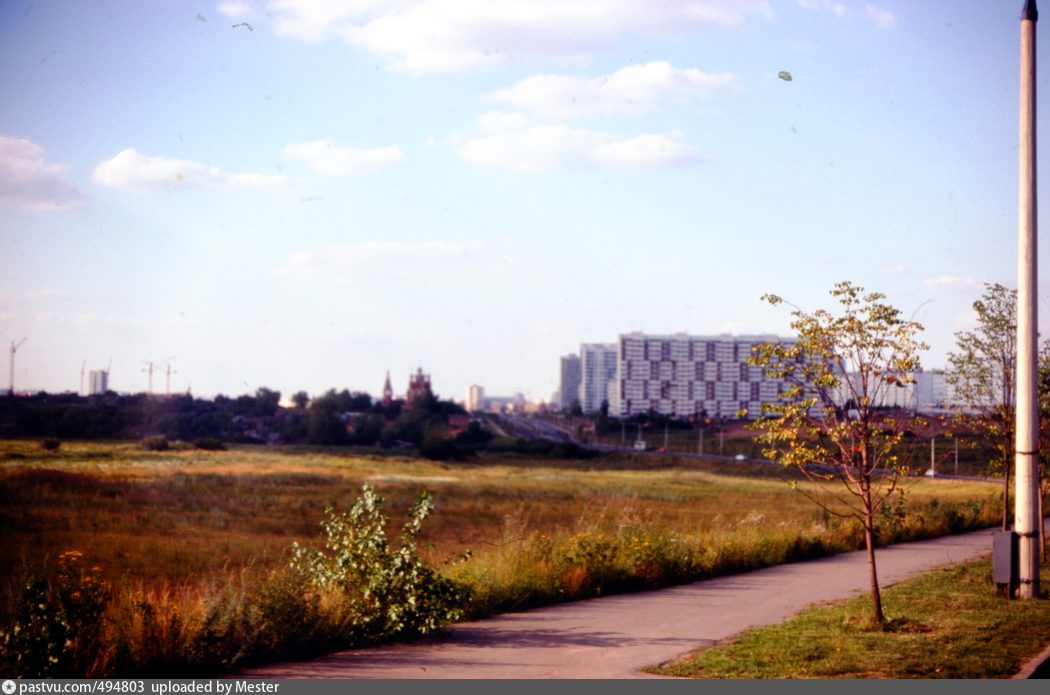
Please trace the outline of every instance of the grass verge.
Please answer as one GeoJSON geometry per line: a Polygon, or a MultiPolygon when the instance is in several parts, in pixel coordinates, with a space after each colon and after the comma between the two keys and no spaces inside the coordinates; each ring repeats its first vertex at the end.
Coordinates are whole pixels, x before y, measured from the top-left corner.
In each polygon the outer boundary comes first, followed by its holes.
{"type": "MultiPolygon", "coordinates": [[[[748,631],[729,642],[694,652],[672,663],[646,669],[649,673],[694,678],[791,679],[822,678],[880,679],[925,678],[980,679],[1011,678],[1027,660],[1039,653],[1050,639],[1050,600],[1010,601],[1000,597],[991,581],[990,559],[985,559],[937,570],[887,588],[882,595],[888,623],[880,630],[869,623],[870,599],[866,594],[849,600],[804,611],[787,622],[748,631]]],[[[1044,562],[1041,577],[1050,568],[1044,562]]]]}

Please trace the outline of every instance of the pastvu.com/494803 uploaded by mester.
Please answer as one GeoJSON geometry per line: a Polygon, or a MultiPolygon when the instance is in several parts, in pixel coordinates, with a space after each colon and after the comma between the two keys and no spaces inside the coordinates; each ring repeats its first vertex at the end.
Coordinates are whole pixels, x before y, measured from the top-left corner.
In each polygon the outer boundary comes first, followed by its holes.
{"type": "Polygon", "coordinates": [[[86,694],[99,695],[129,695],[148,692],[158,695],[195,695],[278,694],[279,683],[260,681],[228,680],[58,680],[22,680],[16,681],[8,679],[2,682],[2,695],[24,695],[39,694],[74,695],[86,694]]]}

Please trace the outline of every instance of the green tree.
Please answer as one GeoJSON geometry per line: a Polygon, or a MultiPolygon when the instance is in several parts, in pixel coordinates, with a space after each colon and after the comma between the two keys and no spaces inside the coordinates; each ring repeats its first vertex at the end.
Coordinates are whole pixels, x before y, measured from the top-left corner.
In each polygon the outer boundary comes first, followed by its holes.
{"type": "Polygon", "coordinates": [[[1017,292],[998,284],[986,284],[984,296],[972,304],[978,318],[976,330],[956,332],[956,351],[948,354],[946,379],[963,410],[958,418],[979,433],[982,439],[992,446],[996,456],[989,462],[990,472],[1002,472],[1004,483],[1002,529],[1010,529],[1010,468],[1014,453],[1017,292]]]}
{"type": "MultiPolygon", "coordinates": [[[[923,327],[914,321],[902,319],[899,310],[885,303],[883,293],[865,293],[863,288],[843,281],[830,292],[840,305],[838,316],[823,309],[808,313],[794,307],[792,325],[797,341],[756,345],[749,362],[762,367],[768,376],[784,383],[778,402],[763,404],[763,416],[751,426],[762,431],[758,438],[766,456],[801,472],[813,485],[792,485],[831,514],[856,520],[862,525],[868,558],[874,623],[881,625],[884,621],[875,556],[875,519],[895,491],[904,470],[896,452],[908,423],[892,418],[878,408],[889,389],[900,388],[913,381],[910,375],[919,365],[918,352],[927,347],[917,339],[923,327]]],[[[762,297],[775,307],[785,302],[777,295],[762,297]]]]}
{"type": "Polygon", "coordinates": [[[255,401],[254,414],[258,416],[267,417],[271,417],[275,415],[279,406],[281,393],[263,386],[257,389],[254,397],[255,401]]]}
{"type": "Polygon", "coordinates": [[[341,445],[349,443],[349,437],[343,416],[346,403],[344,397],[333,389],[311,401],[308,412],[307,431],[308,441],[313,444],[336,445],[341,445]]]}
{"type": "MultiPolygon", "coordinates": [[[[1039,467],[1040,491],[1039,502],[1040,506],[1038,516],[1041,519],[1045,518],[1046,501],[1050,495],[1050,476],[1046,475],[1050,467],[1050,341],[1046,341],[1041,347],[1038,362],[1040,425],[1039,467]]],[[[1045,533],[1044,524],[1040,524],[1040,540],[1044,559],[1048,558],[1047,540],[1045,533]]]]}

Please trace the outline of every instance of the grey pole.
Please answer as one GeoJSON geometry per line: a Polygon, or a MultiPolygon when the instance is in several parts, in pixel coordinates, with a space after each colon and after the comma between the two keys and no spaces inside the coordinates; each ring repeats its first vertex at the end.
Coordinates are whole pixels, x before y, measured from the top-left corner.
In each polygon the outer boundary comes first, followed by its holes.
{"type": "Polygon", "coordinates": [[[1039,567],[1038,528],[1043,520],[1038,519],[1038,417],[1037,364],[1037,255],[1036,86],[1036,23],[1038,14],[1035,0],[1026,0],[1021,17],[1019,182],[1018,288],[1015,468],[1015,531],[1018,536],[1018,597],[1027,599],[1039,597],[1039,567]]]}

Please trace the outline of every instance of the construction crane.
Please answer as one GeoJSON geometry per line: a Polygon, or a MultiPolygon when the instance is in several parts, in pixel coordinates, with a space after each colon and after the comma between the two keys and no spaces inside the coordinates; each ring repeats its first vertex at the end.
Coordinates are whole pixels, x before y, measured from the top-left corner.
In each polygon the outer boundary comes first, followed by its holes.
{"type": "Polygon", "coordinates": [[[148,386],[147,393],[152,395],[153,389],[153,374],[155,366],[154,361],[144,360],[145,366],[142,371],[148,374],[148,386]]]}
{"type": "Polygon", "coordinates": [[[171,365],[170,360],[175,358],[173,356],[167,360],[165,372],[166,374],[166,394],[170,396],[171,390],[171,374],[178,374],[177,370],[174,370],[171,365]]]}
{"type": "Polygon", "coordinates": [[[16,344],[13,340],[11,343],[10,348],[9,394],[9,396],[14,396],[14,378],[15,368],[14,370],[15,356],[16,352],[19,347],[26,342],[27,338],[24,338],[16,344]]]}

